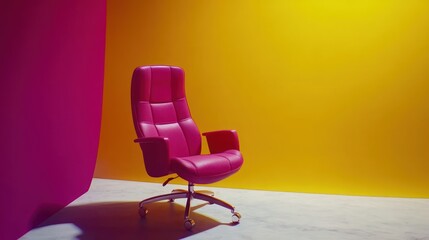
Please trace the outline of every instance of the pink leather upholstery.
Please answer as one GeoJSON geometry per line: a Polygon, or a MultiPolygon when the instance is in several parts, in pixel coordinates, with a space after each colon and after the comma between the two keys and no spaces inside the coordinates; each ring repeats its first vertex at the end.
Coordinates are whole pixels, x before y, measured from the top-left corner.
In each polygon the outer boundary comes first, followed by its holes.
{"type": "Polygon", "coordinates": [[[212,183],[227,177],[238,171],[243,163],[243,159],[239,149],[238,134],[232,130],[227,130],[205,133],[208,141],[211,154],[201,155],[201,135],[191,116],[185,95],[184,76],[184,71],[180,67],[160,66],[143,66],[135,69],[133,73],[131,91],[132,110],[135,129],[138,137],[135,141],[139,143],[143,153],[146,170],[151,177],[159,177],[174,173],[191,183],[212,183]]]}

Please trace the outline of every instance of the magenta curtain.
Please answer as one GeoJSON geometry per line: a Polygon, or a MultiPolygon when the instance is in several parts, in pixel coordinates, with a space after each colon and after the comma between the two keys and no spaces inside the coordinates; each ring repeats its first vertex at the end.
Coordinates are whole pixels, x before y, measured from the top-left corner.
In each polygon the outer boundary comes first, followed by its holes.
{"type": "Polygon", "coordinates": [[[100,130],[104,68],[106,12],[106,0],[82,0],[66,1],[44,0],[7,0],[0,3],[0,102],[1,109],[0,124],[0,239],[16,239],[48,217],[87,191],[92,177],[96,160],[100,130]]]}

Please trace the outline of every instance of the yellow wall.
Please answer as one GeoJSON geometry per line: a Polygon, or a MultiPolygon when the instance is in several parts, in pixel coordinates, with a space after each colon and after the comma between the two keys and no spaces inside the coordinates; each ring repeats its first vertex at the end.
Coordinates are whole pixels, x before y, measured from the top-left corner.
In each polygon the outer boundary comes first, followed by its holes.
{"type": "Polygon", "coordinates": [[[168,64],[184,67],[186,74],[188,99],[193,116],[201,131],[221,129],[238,129],[245,163],[241,171],[232,177],[214,185],[240,188],[362,195],[420,197],[429,197],[429,2],[421,0],[397,1],[330,0],[326,1],[189,0],[177,1],[108,0],[106,72],[102,129],[96,177],[160,182],[165,179],[152,179],[145,174],[140,148],[132,142],[135,137],[131,116],[129,94],[131,73],[136,66],[150,64],[168,64]]]}

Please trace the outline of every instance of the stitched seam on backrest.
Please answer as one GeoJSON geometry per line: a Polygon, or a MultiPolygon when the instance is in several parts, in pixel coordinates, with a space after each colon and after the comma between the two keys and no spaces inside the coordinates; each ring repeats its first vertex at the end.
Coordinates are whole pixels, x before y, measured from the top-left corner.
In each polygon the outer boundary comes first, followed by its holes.
{"type": "MultiPolygon", "coordinates": [[[[179,123],[184,122],[190,119],[192,120],[192,118],[188,117],[190,118],[185,118],[181,120],[177,121],[169,122],[164,122],[156,123],[156,125],[163,125],[177,123],[181,124],[179,123]]],[[[142,121],[139,123],[143,123],[155,125],[153,122],[147,121],[142,121]]]]}
{"type": "Polygon", "coordinates": [[[158,136],[160,136],[159,131],[156,124],[154,122],[154,117],[152,116],[154,116],[152,108],[151,100],[152,92],[152,87],[153,83],[152,85],[153,78],[152,71],[152,67],[149,67],[150,71],[150,84],[149,99],[150,113],[152,117],[152,123],[154,126],[157,132],[158,136]]]}
{"type": "Polygon", "coordinates": [[[173,106],[176,116],[176,120],[180,128],[185,140],[187,146],[188,152],[187,156],[188,155],[189,156],[191,152],[187,136],[184,132],[184,131],[179,121],[179,117],[177,113],[174,96],[173,96],[174,94],[173,93],[175,89],[173,89],[173,76],[171,66],[170,67],[170,72],[171,96],[173,106]]]}

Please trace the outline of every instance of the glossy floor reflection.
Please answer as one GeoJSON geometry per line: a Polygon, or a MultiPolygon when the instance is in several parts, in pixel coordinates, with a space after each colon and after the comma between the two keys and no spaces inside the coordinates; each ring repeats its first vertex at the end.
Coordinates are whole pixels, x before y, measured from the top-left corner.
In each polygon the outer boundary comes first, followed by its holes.
{"type": "Polygon", "coordinates": [[[239,225],[231,225],[231,214],[229,210],[215,205],[209,205],[197,200],[193,201],[193,210],[192,217],[197,223],[191,232],[183,229],[184,198],[173,203],[165,202],[154,203],[147,206],[150,212],[146,219],[141,220],[138,214],[138,202],[145,198],[166,193],[176,188],[182,188],[187,186],[169,185],[163,188],[160,184],[98,179],[94,179],[90,191],[37,227],[22,237],[22,239],[177,239],[308,239],[419,239],[429,240],[429,199],[413,199],[358,197],[242,190],[218,188],[203,188],[213,190],[217,196],[235,205],[243,217],[239,225]]]}

